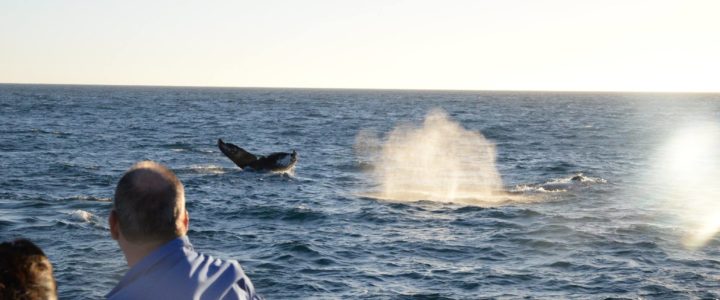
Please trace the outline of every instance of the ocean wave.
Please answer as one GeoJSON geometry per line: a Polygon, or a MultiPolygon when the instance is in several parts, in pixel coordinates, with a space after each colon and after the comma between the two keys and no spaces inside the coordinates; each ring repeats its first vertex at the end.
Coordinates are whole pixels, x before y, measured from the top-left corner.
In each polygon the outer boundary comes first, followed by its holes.
{"type": "MultiPolygon", "coordinates": [[[[249,208],[243,212],[245,214],[261,220],[280,220],[293,223],[297,222],[301,223],[321,221],[328,217],[326,214],[320,211],[309,208],[303,205],[293,207],[265,206],[257,206],[249,208]]],[[[226,216],[233,219],[237,214],[236,212],[221,212],[220,216],[226,216]]]]}
{"type": "Polygon", "coordinates": [[[95,202],[111,202],[113,198],[105,197],[98,197],[90,195],[77,195],[69,198],[67,199],[72,200],[88,201],[95,202]]]}
{"type": "Polygon", "coordinates": [[[523,184],[521,185],[517,185],[509,190],[511,191],[509,192],[524,193],[552,193],[567,192],[567,190],[565,189],[551,189],[549,190],[544,187],[540,185],[534,184],[523,184]]]}
{"type": "Polygon", "coordinates": [[[189,170],[194,173],[203,174],[224,174],[226,173],[226,169],[221,166],[211,164],[207,165],[193,165],[189,167],[189,170]]]}
{"type": "Polygon", "coordinates": [[[288,241],[279,244],[275,246],[279,251],[281,253],[291,253],[297,255],[308,256],[313,257],[317,257],[321,255],[319,252],[314,249],[308,244],[301,241],[288,241]]]}
{"type": "Polygon", "coordinates": [[[30,132],[35,133],[53,135],[63,137],[72,135],[71,133],[65,132],[58,130],[48,130],[36,128],[34,128],[30,130],[30,132]]]}

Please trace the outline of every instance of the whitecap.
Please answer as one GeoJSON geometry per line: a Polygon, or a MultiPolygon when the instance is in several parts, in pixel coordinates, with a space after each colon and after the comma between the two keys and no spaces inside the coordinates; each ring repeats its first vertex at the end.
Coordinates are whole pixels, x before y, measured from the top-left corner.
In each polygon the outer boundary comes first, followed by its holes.
{"type": "Polygon", "coordinates": [[[221,166],[215,165],[209,164],[211,165],[194,165],[190,166],[190,168],[193,172],[203,174],[224,174],[225,170],[221,166]]]}
{"type": "Polygon", "coordinates": [[[587,176],[582,173],[578,173],[573,175],[551,179],[543,183],[535,184],[524,184],[516,185],[510,192],[531,193],[557,193],[566,192],[570,190],[595,184],[602,184],[607,183],[607,180],[599,177],[595,177],[587,176]]]}
{"type": "Polygon", "coordinates": [[[540,185],[530,185],[525,184],[521,185],[516,185],[514,188],[510,189],[510,192],[515,193],[553,193],[566,192],[567,190],[568,189],[556,188],[550,188],[546,189],[544,186],[540,185]]]}
{"type": "Polygon", "coordinates": [[[82,210],[76,210],[70,213],[70,214],[73,219],[77,221],[87,222],[91,222],[93,221],[95,217],[92,213],[82,210]]]}
{"type": "Polygon", "coordinates": [[[97,197],[89,195],[77,195],[71,198],[71,199],[75,200],[90,201],[107,202],[109,202],[113,199],[110,198],[102,197],[97,197]]]}

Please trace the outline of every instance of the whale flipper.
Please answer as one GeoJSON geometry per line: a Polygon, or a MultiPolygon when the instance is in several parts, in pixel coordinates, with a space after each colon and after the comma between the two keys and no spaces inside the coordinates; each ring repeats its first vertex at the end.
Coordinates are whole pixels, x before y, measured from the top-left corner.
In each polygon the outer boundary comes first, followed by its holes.
{"type": "Polygon", "coordinates": [[[236,165],[242,169],[250,168],[250,169],[258,171],[264,171],[283,172],[292,169],[297,161],[297,153],[294,149],[292,153],[279,152],[273,153],[267,156],[257,156],[231,143],[224,143],[222,139],[218,139],[218,146],[223,154],[224,154],[233,161],[236,165]]]}

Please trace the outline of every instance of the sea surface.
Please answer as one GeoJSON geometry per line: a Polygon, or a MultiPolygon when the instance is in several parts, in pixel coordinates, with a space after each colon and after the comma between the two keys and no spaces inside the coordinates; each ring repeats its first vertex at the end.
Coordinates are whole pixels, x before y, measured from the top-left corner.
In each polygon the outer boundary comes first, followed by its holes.
{"type": "MultiPolygon", "coordinates": [[[[261,295],[268,299],[559,299],[641,298],[646,299],[720,298],[720,239],[715,235],[720,217],[720,149],[717,145],[720,120],[720,94],[696,94],[505,92],[210,88],[35,85],[4,85],[0,88],[0,241],[28,237],[42,248],[52,261],[61,299],[99,299],[111,290],[127,269],[123,255],[109,235],[107,220],[115,185],[124,171],[139,160],[155,160],[173,169],[185,185],[190,224],[189,238],[198,250],[220,258],[238,259],[261,295]],[[500,176],[506,201],[495,202],[424,199],[384,199],[376,196],[384,186],[373,174],[384,161],[377,155],[358,155],[358,134],[371,131],[378,135],[380,150],[395,128],[419,128],[432,111],[438,111],[464,131],[481,134],[494,149],[495,171],[500,176]],[[291,174],[260,173],[240,170],[216,147],[218,137],[258,154],[296,150],[300,159],[291,174]]],[[[448,164],[438,163],[421,174],[449,175],[448,164]]],[[[424,146],[421,141],[407,150],[412,165],[412,154],[424,146]]],[[[452,154],[472,159],[483,151],[452,154]]],[[[418,174],[395,174],[412,178],[418,174]]]]}

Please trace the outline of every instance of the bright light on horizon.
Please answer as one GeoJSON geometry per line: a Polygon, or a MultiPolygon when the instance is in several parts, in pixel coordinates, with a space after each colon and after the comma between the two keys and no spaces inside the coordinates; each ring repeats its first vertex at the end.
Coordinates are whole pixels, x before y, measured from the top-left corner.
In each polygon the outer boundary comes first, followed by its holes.
{"type": "Polygon", "coordinates": [[[304,1],[223,1],[209,2],[143,1],[103,2],[82,0],[69,2],[49,1],[3,1],[0,5],[0,83],[27,83],[270,87],[421,89],[706,92],[720,92],[716,73],[720,68],[720,19],[716,18],[720,3],[712,0],[573,1],[569,0],[451,1],[379,1],[343,2],[326,0],[304,1]]]}

